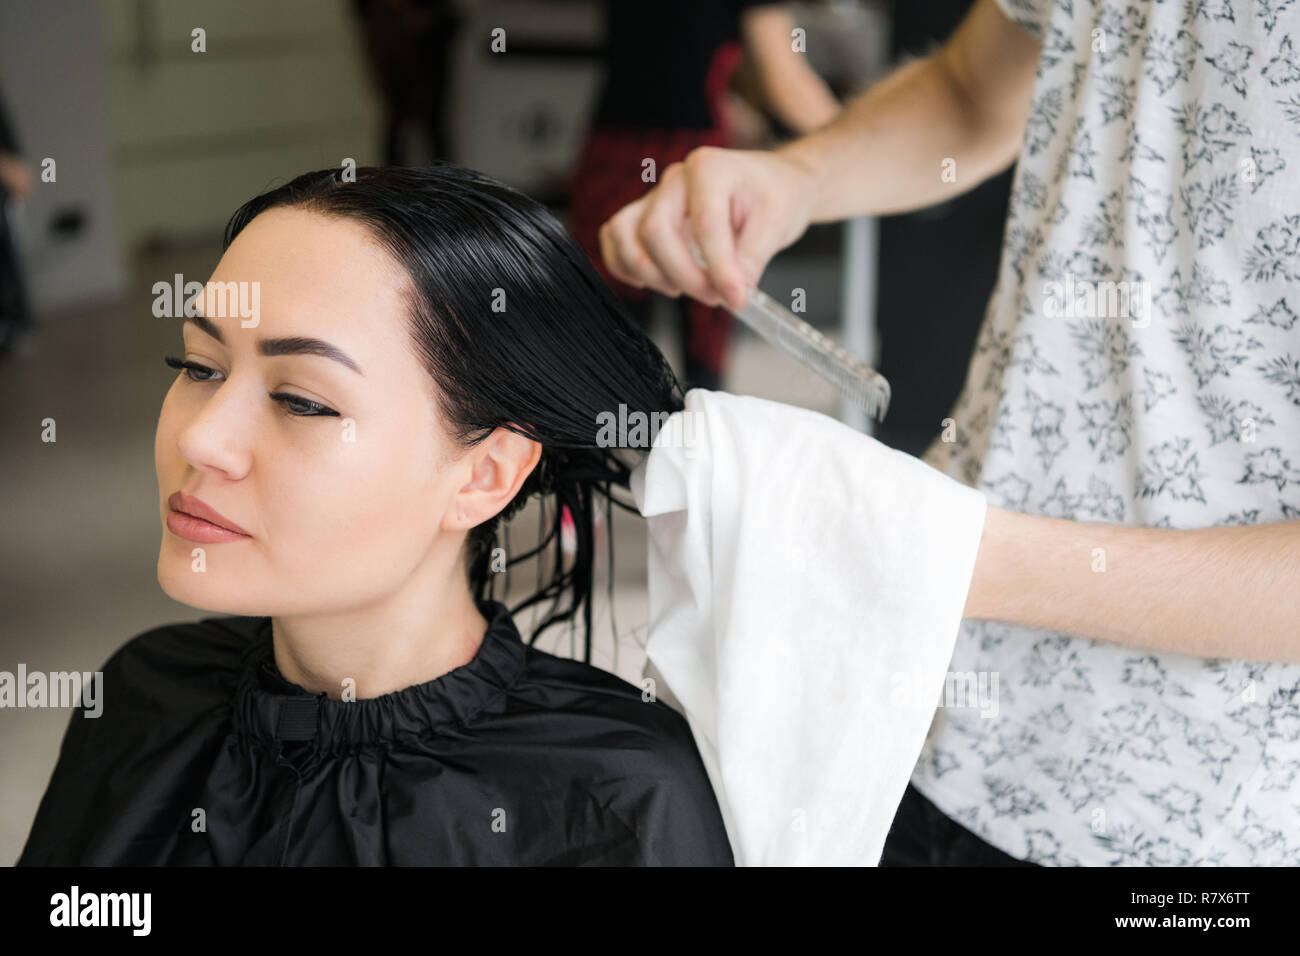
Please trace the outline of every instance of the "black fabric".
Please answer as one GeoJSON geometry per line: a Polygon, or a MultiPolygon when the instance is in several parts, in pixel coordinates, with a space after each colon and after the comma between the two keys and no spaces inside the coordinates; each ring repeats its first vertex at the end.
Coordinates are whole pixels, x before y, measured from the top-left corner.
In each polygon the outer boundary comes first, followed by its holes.
{"type": "Polygon", "coordinates": [[[940,431],[962,388],[985,311],[995,284],[1015,167],[940,205],[879,219],[877,325],[880,353],[879,371],[891,382],[892,400],[886,417],[873,433],[879,441],[913,455],[921,455],[940,431]]]}
{"type": "Polygon", "coordinates": [[[16,241],[6,207],[7,192],[0,186],[0,359],[7,358],[17,339],[19,333],[34,330],[35,324],[28,300],[25,279],[16,241]]]}
{"type": "Polygon", "coordinates": [[[9,120],[8,114],[5,108],[3,94],[0,92],[0,152],[10,153],[16,155],[21,153],[17,137],[9,120]]]}
{"type": "Polygon", "coordinates": [[[896,60],[901,56],[924,56],[949,38],[973,5],[973,0],[894,0],[889,5],[891,57],[896,60]]]}
{"type": "Polygon", "coordinates": [[[1012,857],[945,815],[909,782],[883,848],[880,866],[1035,866],[1035,864],[1012,857]]]}
{"type": "Polygon", "coordinates": [[[775,0],[672,0],[656,3],[636,3],[625,0],[605,0],[605,28],[604,81],[597,100],[593,122],[598,125],[686,129],[710,129],[716,125],[706,96],[706,78],[714,55],[723,44],[740,40],[740,17],[751,8],[772,4],[775,0]]]}
{"type": "Polygon", "coordinates": [[[661,702],[643,702],[639,688],[595,667],[554,656],[523,643],[506,606],[488,600],[479,605],[490,627],[473,660],[445,675],[382,697],[348,702],[310,694],[281,676],[275,668],[269,617],[221,617],[152,629],[129,642],[104,665],[103,715],[92,719],[73,713],[53,775],[17,865],[734,865],[719,808],[685,719],[661,702]]]}

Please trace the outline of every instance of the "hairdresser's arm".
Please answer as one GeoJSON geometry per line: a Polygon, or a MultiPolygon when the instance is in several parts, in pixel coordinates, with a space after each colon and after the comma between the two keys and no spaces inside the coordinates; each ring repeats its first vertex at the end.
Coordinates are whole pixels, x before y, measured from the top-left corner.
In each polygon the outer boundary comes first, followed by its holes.
{"type": "Polygon", "coordinates": [[[1300,521],[1187,530],[1093,524],[1027,515],[989,506],[964,616],[991,619],[1066,632],[1154,651],[1170,651],[1195,656],[1300,663],[1300,521]]]}
{"type": "Polygon", "coordinates": [[[1008,166],[1019,154],[1040,52],[1039,41],[1006,17],[992,0],[978,0],[948,42],[928,57],[908,63],[852,100],[835,122],[777,151],[811,168],[815,191],[810,222],[825,222],[866,214],[889,214],[931,205],[967,191],[1008,166]]]}
{"type": "Polygon", "coordinates": [[[663,171],[656,188],[616,213],[600,230],[601,254],[613,275],[634,286],[653,288],[672,297],[683,293],[716,306],[723,298],[740,308],[773,255],[802,235],[810,222],[823,222],[865,214],[898,212],[932,204],[969,189],[1007,166],[1018,154],[1037,66],[1039,42],[1003,15],[993,0],[978,0],[947,44],[928,58],[908,64],[854,99],[831,124],[775,151],[727,150],[703,146],[663,171]],[[690,256],[688,237],[697,238],[707,267],[701,270],[690,256]],[[956,181],[946,181],[945,169],[953,169],[956,181]]]}

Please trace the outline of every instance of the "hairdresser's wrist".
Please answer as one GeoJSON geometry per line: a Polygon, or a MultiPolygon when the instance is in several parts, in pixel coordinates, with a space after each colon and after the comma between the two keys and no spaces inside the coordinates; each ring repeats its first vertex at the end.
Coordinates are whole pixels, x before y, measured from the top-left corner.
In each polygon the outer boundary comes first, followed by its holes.
{"type": "Polygon", "coordinates": [[[1002,620],[1007,619],[1016,581],[1019,575],[1014,565],[1018,552],[1014,545],[1017,520],[1024,517],[989,504],[987,508],[973,575],[967,596],[963,617],[1002,620]]]}
{"type": "Polygon", "coordinates": [[[826,183],[828,178],[829,156],[823,134],[819,132],[798,139],[775,150],[776,155],[787,161],[797,172],[796,190],[805,200],[809,223],[829,222],[841,218],[834,209],[827,208],[826,183]]]}

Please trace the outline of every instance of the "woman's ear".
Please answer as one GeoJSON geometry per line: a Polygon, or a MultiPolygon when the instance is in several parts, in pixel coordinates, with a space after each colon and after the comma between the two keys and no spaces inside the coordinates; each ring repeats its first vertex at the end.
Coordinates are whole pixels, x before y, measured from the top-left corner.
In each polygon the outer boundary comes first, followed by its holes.
{"type": "Polygon", "coordinates": [[[519,489],[540,460],[542,444],[504,427],[498,427],[487,437],[469,450],[470,478],[457,492],[443,521],[445,530],[468,530],[497,515],[513,500],[519,489]]]}

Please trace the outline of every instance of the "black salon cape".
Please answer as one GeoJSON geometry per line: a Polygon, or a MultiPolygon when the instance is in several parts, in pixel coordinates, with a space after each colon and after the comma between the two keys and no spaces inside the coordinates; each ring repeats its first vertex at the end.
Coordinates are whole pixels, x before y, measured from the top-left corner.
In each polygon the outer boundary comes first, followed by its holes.
{"type": "Polygon", "coordinates": [[[96,719],[73,712],[58,760],[17,865],[734,865],[714,793],[685,719],[660,701],[644,702],[639,688],[596,668],[525,645],[504,604],[489,600],[479,605],[490,626],[474,659],[440,678],[377,698],[346,702],[311,694],[280,676],[273,659],[270,618],[230,616],[159,627],[131,640],[104,664],[103,713],[96,719]]]}

